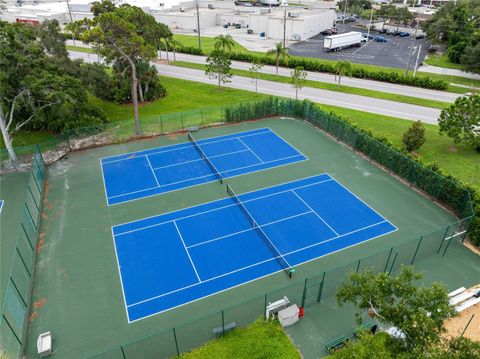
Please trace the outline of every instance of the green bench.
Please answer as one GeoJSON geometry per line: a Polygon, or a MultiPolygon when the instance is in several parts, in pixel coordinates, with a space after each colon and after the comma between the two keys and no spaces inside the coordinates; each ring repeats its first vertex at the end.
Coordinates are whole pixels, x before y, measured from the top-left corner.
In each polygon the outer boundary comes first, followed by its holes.
{"type": "Polygon", "coordinates": [[[344,336],[340,336],[332,340],[325,344],[325,347],[327,351],[331,353],[345,346],[345,345],[348,340],[348,338],[344,336]]]}
{"type": "Polygon", "coordinates": [[[355,337],[359,338],[359,333],[364,331],[369,332],[373,334],[375,334],[376,331],[378,326],[373,322],[367,322],[362,325],[356,328],[354,333],[355,337]]]}

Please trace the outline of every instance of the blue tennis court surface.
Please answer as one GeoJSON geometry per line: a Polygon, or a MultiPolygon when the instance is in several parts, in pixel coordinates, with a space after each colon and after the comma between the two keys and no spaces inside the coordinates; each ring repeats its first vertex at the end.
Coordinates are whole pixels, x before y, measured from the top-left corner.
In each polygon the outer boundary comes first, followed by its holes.
{"type": "MultiPolygon", "coordinates": [[[[101,162],[107,199],[109,205],[137,199],[205,183],[217,180],[219,178],[191,141],[175,145],[162,147],[105,158],[101,162]]],[[[201,150],[223,178],[227,178],[305,160],[308,159],[288,143],[268,128],[254,130],[218,137],[209,138],[197,141],[201,150]]]]}
{"type": "Polygon", "coordinates": [[[291,265],[295,266],[397,230],[395,226],[327,174],[323,174],[239,195],[240,200],[281,255],[276,255],[247,218],[244,212],[232,197],[161,215],[115,226],[112,230],[127,313],[129,322],[141,319],[260,278],[285,269],[277,257],[281,257],[291,265]]]}
{"type": "Polygon", "coordinates": [[[4,200],[0,200],[0,214],[3,208],[4,200]]]}

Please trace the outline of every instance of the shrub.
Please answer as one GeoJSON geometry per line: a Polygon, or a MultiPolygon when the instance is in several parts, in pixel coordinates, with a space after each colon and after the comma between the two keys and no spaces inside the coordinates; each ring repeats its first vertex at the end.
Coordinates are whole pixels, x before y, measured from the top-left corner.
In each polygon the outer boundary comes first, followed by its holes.
{"type": "Polygon", "coordinates": [[[422,124],[420,120],[416,122],[414,122],[404,134],[402,140],[408,152],[417,151],[425,142],[425,129],[422,124]]]}

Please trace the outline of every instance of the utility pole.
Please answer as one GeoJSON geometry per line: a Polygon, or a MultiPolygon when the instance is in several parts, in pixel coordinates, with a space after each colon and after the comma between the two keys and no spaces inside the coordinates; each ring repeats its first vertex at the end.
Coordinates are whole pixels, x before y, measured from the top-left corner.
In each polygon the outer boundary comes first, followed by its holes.
{"type": "Polygon", "coordinates": [[[196,5],[197,21],[197,25],[198,43],[198,48],[201,49],[201,42],[200,25],[200,20],[199,11],[198,0],[196,0],[196,5]]]}
{"type": "Polygon", "coordinates": [[[417,56],[415,64],[415,66],[414,70],[413,77],[417,77],[416,76],[418,65],[419,58],[421,51],[422,45],[419,45],[417,56]]]}
{"type": "Polygon", "coordinates": [[[347,0],[344,0],[344,11],[343,20],[343,24],[345,24],[346,15],[347,5],[347,0]]]}
{"type": "MultiPolygon", "coordinates": [[[[72,15],[71,13],[71,10],[69,2],[69,0],[66,0],[67,4],[68,11],[69,13],[70,21],[72,24],[73,20],[72,15]]],[[[75,41],[75,34],[72,32],[73,45],[76,46],[75,41]]]]}
{"type": "Polygon", "coordinates": [[[374,10],[373,5],[372,5],[369,24],[368,26],[367,37],[367,42],[369,41],[369,37],[371,28],[371,24],[373,19],[373,12],[374,10]]]}
{"type": "Polygon", "coordinates": [[[418,23],[417,21],[414,34],[412,37],[412,42],[410,48],[408,60],[405,72],[404,77],[407,77],[408,75],[410,63],[414,48],[414,42],[417,34],[418,28],[418,23]]]}
{"type": "Polygon", "coordinates": [[[286,46],[286,11],[288,4],[286,0],[283,1],[284,11],[284,19],[283,40],[283,48],[287,47],[286,46]]]}

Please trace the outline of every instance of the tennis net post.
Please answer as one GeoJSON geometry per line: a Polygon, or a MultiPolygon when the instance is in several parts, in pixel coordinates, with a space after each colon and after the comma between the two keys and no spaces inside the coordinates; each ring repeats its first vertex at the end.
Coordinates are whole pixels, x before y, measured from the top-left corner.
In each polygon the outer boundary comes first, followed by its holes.
{"type": "Polygon", "coordinates": [[[191,134],[190,132],[187,132],[187,137],[194,147],[199,153],[202,158],[207,164],[210,168],[221,184],[223,184],[223,178],[222,176],[215,166],[206,155],[204,151],[202,150],[200,146],[191,134]]]}

